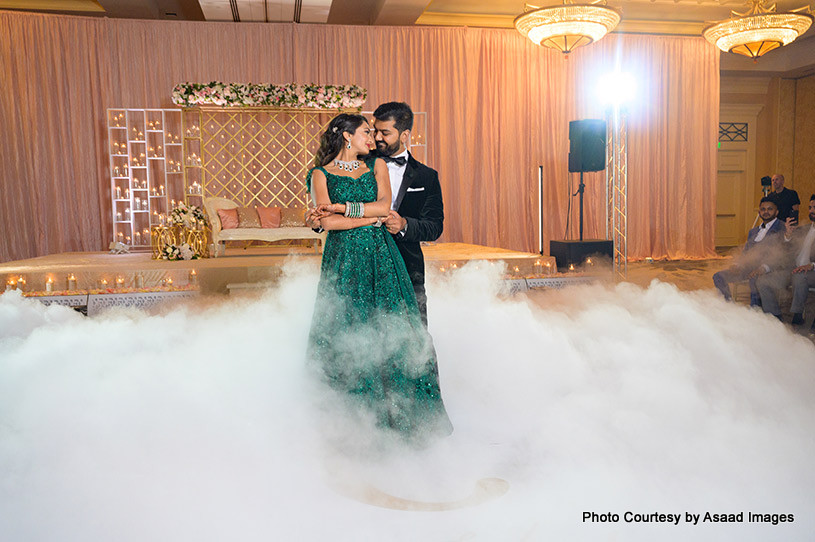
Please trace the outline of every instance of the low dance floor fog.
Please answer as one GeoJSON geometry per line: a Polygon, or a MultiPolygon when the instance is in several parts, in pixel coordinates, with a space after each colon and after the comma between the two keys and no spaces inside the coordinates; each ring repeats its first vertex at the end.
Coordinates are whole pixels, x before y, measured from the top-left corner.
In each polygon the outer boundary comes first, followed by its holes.
{"type": "Polygon", "coordinates": [[[317,261],[288,263],[277,286],[256,296],[202,300],[149,314],[132,310],[112,311],[91,319],[60,306],[47,307],[13,292],[0,296],[0,539],[45,541],[400,540],[454,541],[559,540],[809,540],[815,530],[815,392],[815,345],[775,320],[741,305],[724,303],[713,290],[683,291],[670,284],[598,284],[502,296],[498,269],[473,265],[433,278],[428,286],[430,327],[438,354],[443,395],[455,432],[422,451],[371,436],[337,410],[304,368],[304,354],[316,290],[317,261]],[[686,522],[686,513],[742,514],[742,523],[686,522]],[[626,522],[626,511],[654,520],[653,514],[680,514],[680,523],[626,522]],[[774,524],[748,522],[748,514],[791,514],[795,521],[774,524]],[[585,512],[618,514],[619,522],[583,522],[585,512]]]}

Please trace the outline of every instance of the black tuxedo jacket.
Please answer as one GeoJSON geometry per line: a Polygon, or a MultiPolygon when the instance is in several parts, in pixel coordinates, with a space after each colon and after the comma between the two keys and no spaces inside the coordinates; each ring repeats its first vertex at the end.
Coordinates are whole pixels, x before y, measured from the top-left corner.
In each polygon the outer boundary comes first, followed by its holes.
{"type": "Polygon", "coordinates": [[[420,243],[434,241],[442,234],[444,217],[442,195],[437,172],[419,162],[409,154],[404,176],[394,204],[395,209],[407,222],[407,229],[404,235],[398,233],[393,237],[403,258],[412,283],[416,285],[423,285],[425,281],[424,259],[420,243]]]}

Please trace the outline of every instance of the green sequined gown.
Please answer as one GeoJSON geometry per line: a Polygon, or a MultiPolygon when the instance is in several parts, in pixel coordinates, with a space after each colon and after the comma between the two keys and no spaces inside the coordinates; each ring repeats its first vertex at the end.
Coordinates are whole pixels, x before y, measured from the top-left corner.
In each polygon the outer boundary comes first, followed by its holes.
{"type": "MultiPolygon", "coordinates": [[[[309,338],[308,358],[321,370],[330,386],[351,398],[353,403],[371,413],[379,426],[391,428],[407,438],[451,433],[452,428],[441,398],[436,360],[431,338],[423,325],[413,289],[403,260],[391,236],[384,227],[368,226],[354,229],[328,232],[323,254],[318,292],[309,338]]],[[[357,178],[331,174],[323,169],[331,202],[374,202],[377,198],[377,185],[373,170],[373,161],[366,163],[370,170],[357,178]]],[[[311,171],[306,181],[310,190],[311,171]]]]}

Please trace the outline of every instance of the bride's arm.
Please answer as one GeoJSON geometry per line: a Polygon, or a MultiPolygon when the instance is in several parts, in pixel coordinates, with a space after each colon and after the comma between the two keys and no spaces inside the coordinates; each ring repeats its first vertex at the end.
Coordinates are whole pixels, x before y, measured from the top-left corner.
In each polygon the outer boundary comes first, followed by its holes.
{"type": "MultiPolygon", "coordinates": [[[[386,163],[381,159],[376,159],[374,165],[374,173],[377,183],[377,200],[374,202],[364,203],[364,217],[387,217],[390,211],[392,200],[391,188],[389,174],[386,163]]],[[[328,203],[323,209],[329,212],[343,215],[346,211],[346,207],[345,203],[328,203]]]]}
{"type": "MultiPolygon", "coordinates": [[[[347,230],[370,225],[376,223],[378,219],[374,217],[366,218],[349,218],[342,215],[334,214],[322,218],[319,222],[322,228],[326,230],[347,230]]],[[[312,177],[312,193],[316,207],[323,205],[332,205],[328,194],[326,178],[322,171],[318,170],[314,170],[312,177]]],[[[366,215],[368,214],[366,208],[366,215]]]]}

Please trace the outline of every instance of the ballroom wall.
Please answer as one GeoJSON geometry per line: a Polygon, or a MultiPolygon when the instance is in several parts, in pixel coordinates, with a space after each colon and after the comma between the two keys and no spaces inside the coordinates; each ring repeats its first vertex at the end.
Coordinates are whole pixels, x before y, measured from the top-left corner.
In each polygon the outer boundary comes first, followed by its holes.
{"type": "MultiPolygon", "coordinates": [[[[0,261],[68,251],[104,250],[111,236],[104,110],[110,107],[171,107],[170,93],[174,84],[185,81],[355,83],[370,89],[366,110],[384,101],[403,100],[429,115],[427,163],[439,171],[445,198],[446,223],[443,239],[535,252],[537,245],[537,165],[544,165],[544,240],[563,238],[566,227],[568,120],[603,115],[596,93],[596,77],[617,65],[639,76],[639,92],[629,114],[629,254],[634,258],[701,258],[713,255],[717,121],[719,105],[718,52],[701,38],[627,35],[611,35],[565,57],[534,45],[513,30],[495,29],[344,26],[123,20],[0,12],[0,131],[0,261]]],[[[588,176],[586,236],[604,236],[602,175],[588,176]]]]}
{"type": "Polygon", "coordinates": [[[721,90],[721,105],[736,104],[753,104],[760,108],[757,120],[755,162],[755,179],[749,179],[747,189],[750,196],[749,211],[755,216],[762,195],[759,184],[760,177],[777,173],[785,175],[785,186],[797,190],[803,203],[815,192],[815,74],[807,77],[795,79],[760,76],[736,77],[732,76],[722,77],[721,90]]]}
{"type": "MultiPolygon", "coordinates": [[[[815,74],[795,81],[796,88],[795,97],[795,134],[793,168],[795,186],[798,191],[804,207],[808,204],[809,197],[815,193],[815,74]]],[[[807,214],[802,210],[801,215],[807,214]]]]}

